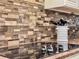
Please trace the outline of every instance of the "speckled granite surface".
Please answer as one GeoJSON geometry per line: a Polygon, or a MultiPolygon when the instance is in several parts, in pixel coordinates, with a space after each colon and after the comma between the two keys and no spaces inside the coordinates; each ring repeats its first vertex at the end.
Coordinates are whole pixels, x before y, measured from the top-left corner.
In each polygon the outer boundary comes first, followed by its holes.
{"type": "Polygon", "coordinates": [[[67,58],[64,59],[79,59],[79,53],[76,54],[71,56],[67,58]]]}
{"type": "Polygon", "coordinates": [[[77,53],[79,52],[79,48],[68,51],[67,52],[60,53],[43,59],[52,59],[53,58],[53,59],[65,59],[67,56],[69,59],[74,58],[75,59],[75,58],[78,58],[78,54],[77,53]],[[71,57],[68,57],[68,56],[71,56],[71,57]],[[74,55],[75,54],[75,55],[74,55]],[[73,56],[72,55],[73,55],[73,56]],[[74,56],[74,57],[73,57],[74,56]]]}

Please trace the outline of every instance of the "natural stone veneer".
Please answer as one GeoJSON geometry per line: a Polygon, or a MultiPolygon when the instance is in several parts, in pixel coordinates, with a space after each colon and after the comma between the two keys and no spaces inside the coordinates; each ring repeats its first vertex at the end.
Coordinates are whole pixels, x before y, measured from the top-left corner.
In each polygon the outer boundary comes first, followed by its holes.
{"type": "MultiPolygon", "coordinates": [[[[35,55],[36,49],[34,47],[36,46],[36,42],[41,42],[41,41],[45,42],[45,41],[47,42],[48,41],[50,42],[55,41],[56,37],[55,26],[54,27],[51,23],[50,25],[50,20],[54,20],[54,21],[58,20],[63,17],[64,19],[66,15],[59,15],[54,12],[50,11],[45,12],[43,4],[43,2],[44,1],[40,0],[40,2],[36,2],[33,0],[0,0],[0,53],[1,51],[0,55],[6,56],[10,58],[17,59],[24,59],[24,58],[28,59],[28,57],[29,59],[28,55],[33,57],[29,57],[32,59],[32,58],[35,59],[34,57],[35,55]],[[32,44],[34,43],[35,45],[32,44]]],[[[40,44],[37,44],[38,46],[39,49],[40,44]]]]}
{"type": "Polygon", "coordinates": [[[39,3],[37,3],[24,0],[0,0],[0,22],[1,26],[0,29],[1,27],[0,32],[0,46],[1,50],[0,48],[1,55],[5,56],[9,58],[17,59],[22,58],[20,59],[27,58],[28,58],[29,53],[30,54],[33,54],[32,58],[31,56],[30,58],[33,59],[31,58],[36,59],[34,57],[34,53],[36,50],[29,46],[32,46],[28,44],[31,44],[34,42],[40,41],[39,42],[43,40],[44,42],[45,38],[47,40],[51,40],[52,36],[51,30],[52,31],[48,20],[47,21],[46,23],[45,18],[47,15],[45,13],[42,3],[37,2],[39,3]],[[50,30],[48,30],[49,28],[50,30]],[[30,43],[31,41],[32,43],[30,43]]]}

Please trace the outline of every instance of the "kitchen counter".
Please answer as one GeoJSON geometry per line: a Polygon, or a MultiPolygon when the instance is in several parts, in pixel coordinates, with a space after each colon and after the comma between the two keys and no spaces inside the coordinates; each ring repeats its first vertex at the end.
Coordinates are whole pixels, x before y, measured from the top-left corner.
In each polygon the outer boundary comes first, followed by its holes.
{"type": "Polygon", "coordinates": [[[0,56],[0,59],[10,59],[5,57],[4,57],[0,56]]]}
{"type": "Polygon", "coordinates": [[[43,59],[63,59],[74,54],[78,53],[79,52],[79,48],[65,52],[54,55],[49,57],[43,59]]]}
{"type": "Polygon", "coordinates": [[[79,59],[79,53],[75,54],[64,59],[79,59]]]}

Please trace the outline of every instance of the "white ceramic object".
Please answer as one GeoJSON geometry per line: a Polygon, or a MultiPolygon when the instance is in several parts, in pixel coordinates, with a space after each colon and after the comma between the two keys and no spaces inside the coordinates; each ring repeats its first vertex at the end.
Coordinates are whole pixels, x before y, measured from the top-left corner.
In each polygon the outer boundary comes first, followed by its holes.
{"type": "Polygon", "coordinates": [[[64,52],[65,51],[68,50],[68,26],[57,26],[56,30],[57,28],[57,41],[58,45],[62,45],[63,47],[64,52]]]}

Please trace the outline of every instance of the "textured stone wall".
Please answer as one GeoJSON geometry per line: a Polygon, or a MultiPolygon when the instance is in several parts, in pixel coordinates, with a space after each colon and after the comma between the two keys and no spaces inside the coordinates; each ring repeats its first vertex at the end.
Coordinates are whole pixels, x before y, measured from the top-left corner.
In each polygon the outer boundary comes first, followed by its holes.
{"type": "Polygon", "coordinates": [[[40,44],[38,44],[36,43],[43,42],[51,42],[56,41],[56,37],[55,26],[52,25],[54,24],[50,24],[50,20],[52,20],[56,21],[63,17],[64,18],[66,18],[67,15],[58,15],[57,13],[50,11],[52,12],[45,11],[44,8],[43,4],[43,0],[40,0],[40,2],[36,2],[33,0],[0,0],[0,55],[2,55],[10,58],[11,59],[36,59],[35,57],[36,53],[33,52],[37,52],[37,48],[39,48],[40,44]],[[32,57],[29,57],[30,56],[32,57]]]}
{"type": "Polygon", "coordinates": [[[35,56],[34,52],[37,50],[33,47],[36,46],[32,44],[34,43],[44,41],[48,40],[46,41],[48,41],[52,40],[53,36],[51,26],[49,23],[50,19],[49,18],[45,18],[47,15],[46,16],[45,11],[43,6],[42,4],[41,6],[42,2],[38,3],[40,2],[36,3],[31,1],[21,0],[0,0],[0,53],[1,51],[0,55],[2,55],[8,57],[12,59],[22,59],[26,58],[26,59],[30,57],[28,56],[31,56],[30,59],[35,59],[34,55],[35,56]]]}

